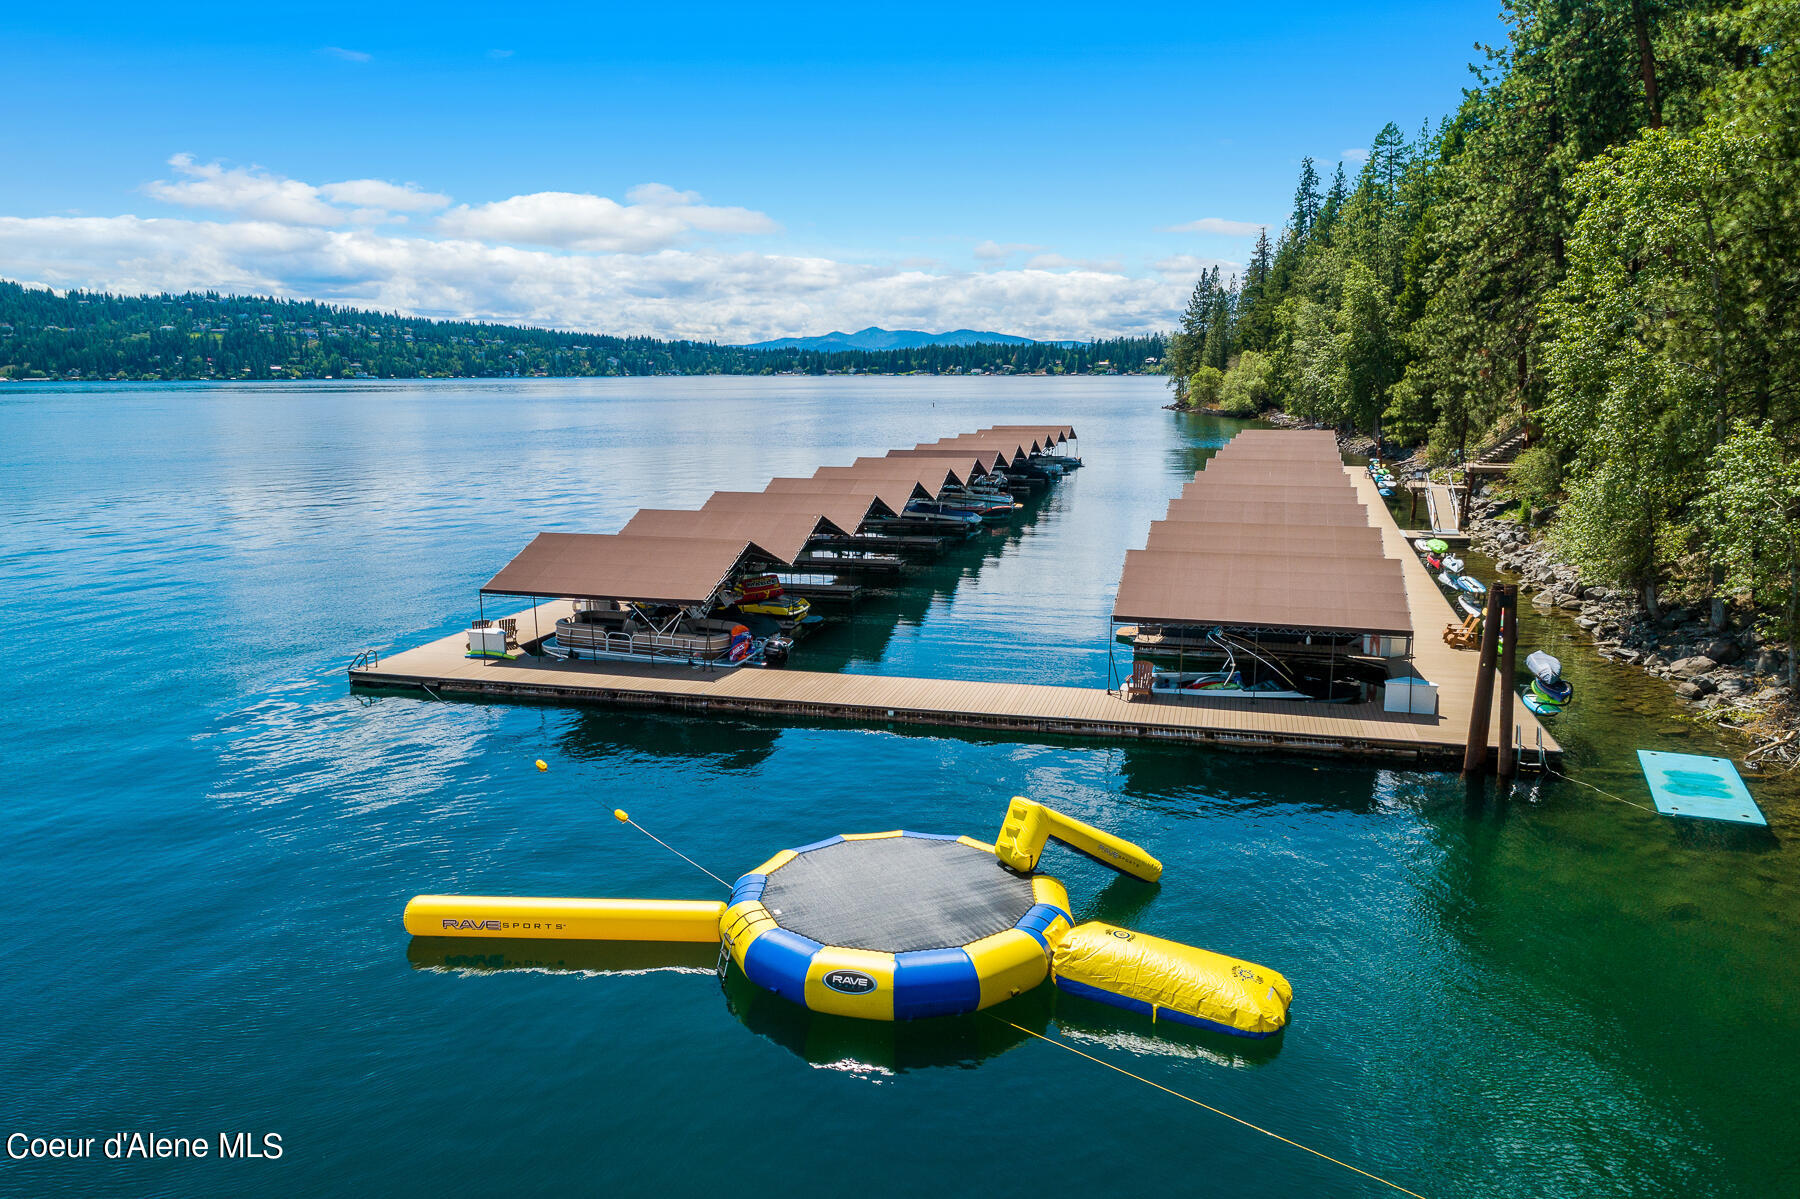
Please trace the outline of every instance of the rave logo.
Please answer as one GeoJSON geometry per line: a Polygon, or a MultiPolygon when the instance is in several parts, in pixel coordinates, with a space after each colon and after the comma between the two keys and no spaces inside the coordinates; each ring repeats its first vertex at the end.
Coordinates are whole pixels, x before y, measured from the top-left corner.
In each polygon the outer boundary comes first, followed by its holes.
{"type": "Polygon", "coordinates": [[[823,980],[825,986],[840,993],[852,995],[859,995],[871,993],[877,989],[877,982],[871,977],[855,970],[832,970],[824,973],[823,980]]]}

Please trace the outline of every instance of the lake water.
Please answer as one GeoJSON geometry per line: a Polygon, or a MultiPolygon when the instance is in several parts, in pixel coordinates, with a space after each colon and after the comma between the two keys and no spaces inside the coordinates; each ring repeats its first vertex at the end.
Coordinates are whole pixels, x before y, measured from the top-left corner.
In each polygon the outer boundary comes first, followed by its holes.
{"type": "MultiPolygon", "coordinates": [[[[1041,988],[996,1012],[1429,1196],[1762,1196],[1800,1192],[1799,796],[1755,781],[1775,836],[1674,822],[1567,783],[1472,807],[1456,778],[1355,764],[1241,756],[1190,747],[1088,744],[349,694],[343,668],[362,647],[410,644],[466,624],[480,584],[538,529],[613,531],[639,506],[696,506],[708,494],[994,423],[1072,422],[1087,463],[1012,533],[979,540],[800,648],[796,666],[1104,685],[1112,659],[1106,617],[1122,557],[1230,427],[1165,411],[1155,379],[696,379],[279,385],[11,385],[0,390],[0,627],[12,642],[1,709],[12,779],[0,867],[11,909],[0,989],[0,1131],[50,1136],[280,1134],[280,1161],[0,1162],[0,1193],[129,1195],[587,1193],[1073,1196],[1200,1193],[1379,1194],[1383,1187],[980,1016],[889,1028],[815,1017],[687,963],[553,945],[470,961],[407,942],[399,912],[420,891],[710,898],[715,884],[609,817],[615,805],[715,872],[732,878],[780,848],[839,832],[905,828],[992,836],[1010,794],[1031,794],[1147,846],[1168,865],[1154,888],[1052,849],[1079,919],[1103,918],[1268,964],[1294,983],[1293,1025],[1274,1045],[1170,1031],[1041,988]]],[[[1559,725],[1572,774],[1642,804],[1633,748],[1710,749],[1661,688],[1570,643],[1570,626],[1525,612],[1525,640],[1562,654],[1579,696],[1559,725]]]]}

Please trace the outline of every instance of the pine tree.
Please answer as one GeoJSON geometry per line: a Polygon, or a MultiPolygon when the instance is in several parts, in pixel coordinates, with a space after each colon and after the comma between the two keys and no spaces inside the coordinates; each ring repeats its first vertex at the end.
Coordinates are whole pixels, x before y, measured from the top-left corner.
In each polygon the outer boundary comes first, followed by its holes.
{"type": "Polygon", "coordinates": [[[1295,195],[1293,212],[1290,218],[1289,231],[1294,241],[1303,242],[1310,236],[1320,213],[1319,180],[1313,157],[1303,157],[1300,176],[1295,195]]]}

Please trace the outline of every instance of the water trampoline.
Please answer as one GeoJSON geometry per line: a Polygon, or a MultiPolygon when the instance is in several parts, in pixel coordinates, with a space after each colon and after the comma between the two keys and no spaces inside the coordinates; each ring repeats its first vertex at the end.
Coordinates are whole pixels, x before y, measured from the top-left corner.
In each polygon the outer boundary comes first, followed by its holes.
{"type": "Polygon", "coordinates": [[[726,901],[420,895],[407,904],[403,924],[415,937],[506,938],[718,944],[722,970],[729,961],[752,984],[811,1011],[872,1021],[907,1021],[975,1012],[1012,999],[1050,979],[1063,993],[1167,1021],[1260,1040],[1285,1029],[1293,990],[1279,973],[1246,961],[1097,921],[1075,924],[1065,885],[1036,867],[1050,841],[1146,882],[1159,881],[1163,865],[1139,846],[1030,800],[1015,796],[992,844],[970,837],[899,830],[839,835],[781,851],[735,882],[726,901]]]}
{"type": "Polygon", "coordinates": [[[1046,978],[1052,942],[1073,925],[1065,887],[1049,875],[1022,876],[1006,870],[991,847],[965,837],[897,831],[839,836],[780,853],[737,881],[719,927],[725,948],[750,981],[813,1010],[870,1019],[903,1020],[980,1010],[1033,988],[1046,978]]]}

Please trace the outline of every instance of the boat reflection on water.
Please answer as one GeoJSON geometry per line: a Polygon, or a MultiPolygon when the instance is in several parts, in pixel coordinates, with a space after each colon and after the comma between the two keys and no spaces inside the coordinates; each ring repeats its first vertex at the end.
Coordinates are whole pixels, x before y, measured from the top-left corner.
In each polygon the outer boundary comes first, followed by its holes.
{"type": "Polygon", "coordinates": [[[1006,1019],[1039,1032],[1047,1026],[1052,997],[1046,985],[987,1011],[915,1021],[871,1021],[814,1012],[753,984],[733,965],[724,979],[725,998],[731,1011],[750,1032],[787,1049],[814,1067],[879,1078],[917,1070],[950,1067],[970,1068],[1033,1039],[1007,1024],[1006,1019]]]}
{"type": "Polygon", "coordinates": [[[632,975],[656,972],[671,972],[714,975],[719,955],[717,944],[516,939],[413,937],[407,947],[408,963],[416,970],[488,974],[508,971],[589,975],[632,975]]]}
{"type": "MultiPolygon", "coordinates": [[[[784,1048],[813,1067],[878,1079],[923,1069],[968,1068],[1036,1040],[1032,1034],[1062,1039],[1079,1049],[1130,1068],[1124,1057],[1189,1058],[1234,1067],[1256,1067],[1274,1059],[1286,1037],[1246,1040],[1171,1022],[1155,1022],[1057,991],[1048,982],[1014,999],[981,1012],[909,1022],[868,1021],[814,1012],[754,985],[733,965],[722,980],[727,1009],[753,1034],[784,1048]]],[[[697,986],[716,978],[719,947],[708,944],[413,937],[407,945],[407,960],[414,970],[486,975],[508,972],[594,976],[623,976],[667,972],[693,975],[697,986]]]]}

